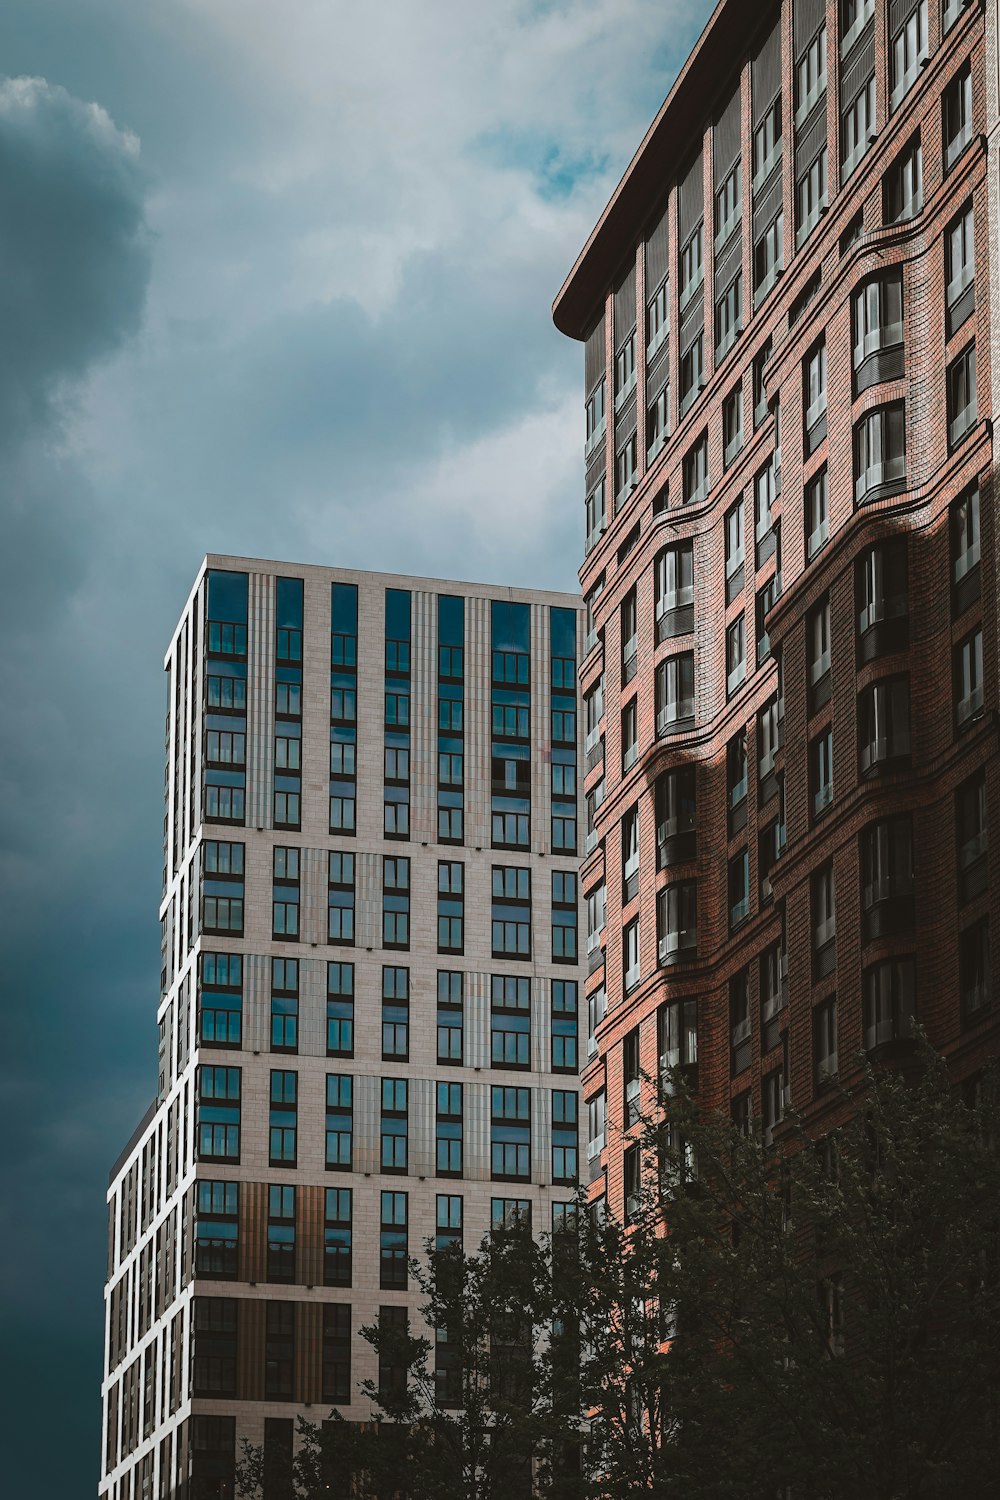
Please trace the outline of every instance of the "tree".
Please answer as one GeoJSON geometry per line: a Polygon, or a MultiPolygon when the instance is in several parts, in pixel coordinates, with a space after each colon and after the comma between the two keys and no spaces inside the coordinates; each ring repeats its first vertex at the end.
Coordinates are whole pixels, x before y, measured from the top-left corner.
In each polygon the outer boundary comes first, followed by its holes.
{"type": "MultiPolygon", "coordinates": [[[[379,1380],[362,1382],[361,1392],[371,1407],[371,1420],[359,1426],[345,1422],[335,1411],[322,1426],[299,1419],[292,1493],[299,1500],[357,1494],[387,1497],[405,1494],[420,1500],[510,1500],[541,1494],[554,1500],[577,1500],[581,1496],[578,1319],[579,1262],[573,1234],[535,1240],[526,1219],[518,1218],[486,1238],[476,1255],[466,1256],[458,1245],[438,1250],[428,1243],[425,1261],[411,1261],[411,1272],[423,1297],[423,1330],[392,1322],[360,1330],[379,1358],[379,1380]]],[[[264,1454],[246,1443],[237,1478],[239,1494],[253,1497],[265,1491],[264,1454]]]]}
{"type": "Polygon", "coordinates": [[[926,1049],[905,1075],[869,1067],[856,1088],[841,1095],[843,1125],[818,1143],[790,1119],[773,1148],[716,1116],[705,1118],[683,1089],[666,1101],[666,1118],[647,1122],[642,1140],[648,1187],[632,1206],[631,1224],[594,1226],[583,1254],[595,1293],[584,1329],[583,1393],[595,1419],[589,1447],[591,1494],[694,1500],[929,1500],[978,1492],[1000,1458],[1000,1289],[998,1246],[1000,1170],[996,1153],[997,1095],[991,1079],[969,1103],[952,1088],[944,1061],[926,1049]]]}

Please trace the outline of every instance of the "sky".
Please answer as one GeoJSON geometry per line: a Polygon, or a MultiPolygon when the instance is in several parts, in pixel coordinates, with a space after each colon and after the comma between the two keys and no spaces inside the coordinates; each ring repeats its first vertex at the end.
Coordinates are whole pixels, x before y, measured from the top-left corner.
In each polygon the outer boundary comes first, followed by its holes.
{"type": "Polygon", "coordinates": [[[0,10],[0,714],[0,1347],[0,1408],[5,1492],[38,1500],[91,1498],[98,1484],[107,1172],[155,1091],[165,646],[206,551],[562,589],[574,588],[583,545],[583,350],[553,330],[549,305],[709,14],[709,0],[387,0],[374,7],[332,0],[5,0],[0,10]]]}

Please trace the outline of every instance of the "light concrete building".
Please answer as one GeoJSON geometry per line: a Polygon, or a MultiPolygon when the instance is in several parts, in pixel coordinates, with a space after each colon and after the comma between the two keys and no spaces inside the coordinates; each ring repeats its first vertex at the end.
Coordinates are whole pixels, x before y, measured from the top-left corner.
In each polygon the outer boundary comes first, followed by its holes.
{"type": "Polygon", "coordinates": [[[583,620],[577,596],[213,556],[205,560],[168,650],[158,1095],[110,1176],[101,1495],[113,1500],[230,1498],[241,1438],[263,1445],[278,1478],[290,1461],[295,1415],[366,1417],[358,1382],[380,1376],[360,1326],[415,1312],[406,1256],[459,1237],[472,1250],[494,1223],[520,1209],[544,1233],[574,1197],[578,1148],[578,780],[581,752],[577,691],[583,620]]]}

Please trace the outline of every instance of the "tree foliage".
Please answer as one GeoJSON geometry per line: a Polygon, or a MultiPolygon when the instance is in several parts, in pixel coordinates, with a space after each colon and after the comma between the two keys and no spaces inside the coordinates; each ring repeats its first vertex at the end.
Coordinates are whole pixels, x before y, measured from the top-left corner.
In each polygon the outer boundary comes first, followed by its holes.
{"type": "MultiPolygon", "coordinates": [[[[871,1068],[839,1102],[840,1126],[817,1142],[791,1117],[770,1144],[700,1110],[679,1079],[656,1116],[629,1134],[642,1144],[645,1190],[630,1202],[627,1225],[579,1211],[576,1231],[539,1244],[521,1223],[490,1237],[475,1256],[433,1250],[412,1269],[423,1297],[424,1329],[362,1331],[396,1379],[362,1386],[373,1418],[359,1429],[336,1417],[320,1427],[301,1422],[294,1491],[297,1497],[406,1494],[420,1500],[516,1500],[533,1494],[560,1500],[878,1500],[945,1500],[981,1491],[1000,1461],[1000,1173],[997,1090],[988,1078],[971,1100],[952,1087],[944,1061],[926,1049],[905,1073],[871,1068]]],[[[241,1471],[242,1495],[260,1493],[262,1455],[248,1448],[241,1471]]]]}

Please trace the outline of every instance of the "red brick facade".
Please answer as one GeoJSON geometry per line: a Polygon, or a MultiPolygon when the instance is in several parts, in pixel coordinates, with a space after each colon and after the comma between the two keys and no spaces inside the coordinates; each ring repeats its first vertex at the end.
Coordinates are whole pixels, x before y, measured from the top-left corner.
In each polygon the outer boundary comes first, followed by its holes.
{"type": "MultiPolygon", "coordinates": [[[[839,1077],[855,1074],[865,1044],[906,1045],[906,974],[914,974],[916,1019],[953,1058],[957,1078],[973,1075],[1000,1040],[990,995],[988,928],[973,957],[969,930],[985,917],[997,931],[1000,777],[997,755],[996,577],[993,520],[987,50],[989,20],[980,7],[878,0],[843,44],[840,0],[783,0],[750,24],[744,0],[721,4],[555,303],[556,325],[577,339],[590,337],[604,310],[606,532],[592,541],[580,575],[585,597],[594,598],[592,643],[580,673],[584,696],[604,677],[603,759],[595,749],[585,788],[607,793],[593,817],[597,843],[583,863],[584,896],[606,882],[606,920],[587,990],[606,988],[607,1008],[582,1085],[589,1101],[607,1085],[606,1143],[591,1164],[592,1191],[621,1213],[625,1115],[624,1040],[638,1026],[642,1073],[659,1076],[658,1012],[675,999],[697,1000],[698,1096],[722,1110],[750,1089],[754,1116],[766,1113],[761,1080],[782,1068],[783,1101],[813,1119],[828,1107],[814,1048],[815,1010],[834,996],[839,1077]],[[784,270],[754,308],[754,82],[769,32],[779,24],[784,270]],[[713,126],[740,87],[742,330],[716,364],[713,126]],[[693,303],[679,304],[679,188],[701,148],[704,177],[704,388],[680,414],[681,347],[693,303]],[[646,241],[667,207],[669,438],[646,466],[646,241]],[[797,150],[810,124],[802,99],[805,44],[825,19],[827,206],[796,244],[797,150]],[[634,257],[638,327],[636,485],[615,504],[615,292],[634,257]],[[902,353],[876,363],[856,357],[855,293],[898,267],[902,275],[902,353]],[[662,773],[690,763],[696,771],[695,857],[658,868],[655,787],[662,773]],[[693,631],[656,642],[655,570],[662,549],[690,539],[694,556],[693,631]],[[855,498],[863,415],[904,402],[906,455],[891,483],[888,464],[866,471],[879,482],[855,498]],[[697,946],[693,957],[673,964],[658,957],[658,892],[679,880],[697,883],[697,946]],[[851,70],[867,45],[874,53],[875,130],[841,187],[851,70]],[[657,737],[656,668],[679,651],[694,651],[695,718],[657,737]],[[862,616],[856,591],[868,548],[893,538],[905,560],[905,602],[883,572],[878,604],[862,616]],[[956,303],[945,238],[966,203],[972,204],[975,290],[956,303]],[[755,566],[755,480],[780,445],[780,488],[770,511],[778,545],[755,566]],[[763,1038],[759,956],[784,935],[786,1001],[763,1038]],[[905,830],[889,830],[890,864],[862,869],[867,829],[898,814],[912,819],[912,883],[906,875],[905,830]],[[832,860],[836,946],[815,957],[814,875],[832,860]],[[920,132],[922,197],[896,222],[892,171],[920,132]],[[825,338],[827,410],[807,441],[804,360],[825,338]],[[747,736],[746,814],[728,820],[727,745],[742,728],[747,736]],[[778,692],[783,708],[781,739],[769,774],[759,776],[758,712],[778,692]],[[807,558],[806,489],[826,466],[828,538],[807,558]],[[810,699],[809,622],[828,597],[830,660],[810,699]],[[985,767],[986,827],[971,841],[955,792],[985,767]],[[750,1061],[733,1051],[730,981],[747,969],[750,1061]],[[832,801],[817,810],[809,747],[832,728],[832,801]],[[743,587],[726,586],[726,516],[743,499],[743,587]],[[684,462],[701,433],[708,431],[708,494],[685,505],[684,462]],[[635,893],[623,885],[622,819],[639,807],[639,876],[635,893]],[[746,677],[727,694],[726,629],[744,614],[746,677]],[[747,850],[749,914],[731,931],[729,866],[747,850]],[[742,447],[724,464],[723,403],[742,382],[742,447]],[[785,847],[762,888],[760,835],[779,816],[783,784],[785,847]],[[622,605],[635,588],[638,671],[623,682],[622,605]],[[978,566],[955,514],[955,501],[979,485],[978,566]],[[978,400],[974,412],[951,366],[974,340],[978,400]],[[625,991],[622,932],[639,917],[639,979],[625,991]],[[771,653],[757,662],[757,596],[772,579],[777,598],[765,618],[771,653]],[[909,685],[909,751],[899,710],[905,689],[879,688],[877,719],[869,719],[866,689],[889,678],[909,685]],[[753,362],[770,337],[763,418],[754,429],[753,362]],[[624,774],[620,725],[634,694],[639,754],[624,774]],[[957,138],[951,104],[971,68],[971,119],[957,138]],[[914,37],[922,54],[908,86],[892,84],[914,37]],[[961,645],[981,629],[981,656],[963,679],[961,645]],[[866,977],[882,960],[906,961],[884,988],[866,977]],[[891,697],[894,715],[887,732],[880,712],[891,697]],[[649,196],[653,181],[670,197],[649,196]]],[[[759,187],[775,194],[773,171],[759,187]]]]}

